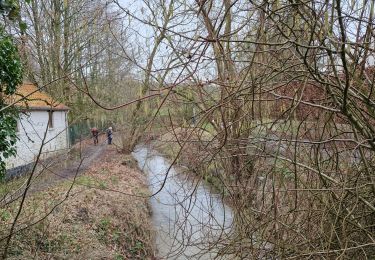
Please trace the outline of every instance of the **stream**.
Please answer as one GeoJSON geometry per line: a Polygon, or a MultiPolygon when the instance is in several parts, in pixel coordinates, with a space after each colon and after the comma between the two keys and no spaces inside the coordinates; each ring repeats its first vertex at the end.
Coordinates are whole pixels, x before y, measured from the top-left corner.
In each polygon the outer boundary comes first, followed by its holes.
{"type": "Polygon", "coordinates": [[[145,146],[138,146],[133,153],[134,158],[138,161],[139,167],[147,174],[150,189],[153,194],[158,192],[155,196],[151,197],[150,201],[152,208],[152,218],[156,231],[156,239],[157,257],[161,259],[222,259],[218,253],[220,242],[224,241],[226,236],[230,233],[233,220],[233,214],[231,209],[223,203],[220,196],[210,191],[210,189],[201,183],[188,179],[187,175],[176,170],[165,158],[158,154],[150,148],[145,146]]]}

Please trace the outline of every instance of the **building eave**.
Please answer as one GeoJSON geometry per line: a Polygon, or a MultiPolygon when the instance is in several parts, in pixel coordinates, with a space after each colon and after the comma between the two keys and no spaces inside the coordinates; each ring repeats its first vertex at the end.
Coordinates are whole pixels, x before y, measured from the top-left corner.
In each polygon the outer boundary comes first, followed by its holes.
{"type": "Polygon", "coordinates": [[[38,107],[32,106],[34,107],[27,107],[29,108],[21,107],[20,106],[20,110],[24,112],[31,111],[67,111],[71,110],[67,107],[62,108],[48,107],[38,107]]]}

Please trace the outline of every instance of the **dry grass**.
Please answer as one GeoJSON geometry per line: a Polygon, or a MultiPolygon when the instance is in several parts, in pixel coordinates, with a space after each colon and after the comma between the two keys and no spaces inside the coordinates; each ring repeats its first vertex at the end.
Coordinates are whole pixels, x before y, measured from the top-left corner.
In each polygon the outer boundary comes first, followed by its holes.
{"type": "MultiPolygon", "coordinates": [[[[77,178],[74,185],[66,199],[67,192],[72,184],[72,180],[64,182],[43,192],[36,193],[28,198],[17,227],[17,231],[34,223],[35,225],[17,233],[12,241],[9,259],[150,259],[153,255],[153,238],[148,203],[148,199],[131,195],[148,195],[145,177],[136,168],[129,166],[130,158],[118,153],[112,148],[108,148],[105,155],[100,158],[85,174],[77,178]],[[51,212],[53,208],[61,202],[64,201],[51,212]],[[47,215],[42,221],[38,221],[47,215]]],[[[2,208],[0,214],[1,228],[0,232],[2,237],[7,234],[17,208],[18,201],[6,208],[2,208]]]]}

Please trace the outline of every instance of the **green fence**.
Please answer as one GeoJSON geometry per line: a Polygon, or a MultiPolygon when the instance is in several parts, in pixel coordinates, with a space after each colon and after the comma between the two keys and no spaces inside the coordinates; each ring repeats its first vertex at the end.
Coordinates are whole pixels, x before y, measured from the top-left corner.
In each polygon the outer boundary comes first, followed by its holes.
{"type": "Polygon", "coordinates": [[[87,120],[87,121],[76,123],[72,125],[69,126],[69,141],[70,145],[73,145],[81,140],[91,137],[91,127],[95,127],[99,129],[99,132],[103,132],[105,131],[107,127],[107,123],[103,122],[94,122],[87,120]]]}

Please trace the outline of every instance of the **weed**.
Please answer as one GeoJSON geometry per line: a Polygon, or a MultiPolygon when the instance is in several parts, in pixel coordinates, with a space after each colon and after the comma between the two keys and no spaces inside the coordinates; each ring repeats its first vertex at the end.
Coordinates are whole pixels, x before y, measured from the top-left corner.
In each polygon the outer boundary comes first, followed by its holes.
{"type": "Polygon", "coordinates": [[[110,180],[111,178],[111,183],[114,184],[118,184],[119,180],[119,177],[115,176],[111,176],[110,180]]]}
{"type": "Polygon", "coordinates": [[[111,221],[109,218],[106,217],[102,219],[99,222],[97,229],[98,237],[99,241],[101,241],[107,244],[108,242],[107,236],[108,237],[111,221]]]}
{"type": "Polygon", "coordinates": [[[77,178],[76,183],[80,185],[89,186],[93,186],[94,182],[94,179],[91,177],[85,176],[81,176],[77,178]]]}
{"type": "Polygon", "coordinates": [[[110,219],[108,218],[104,218],[100,220],[99,224],[99,228],[104,229],[102,230],[107,230],[109,226],[111,223],[110,219]]]}
{"type": "Polygon", "coordinates": [[[125,258],[120,254],[116,254],[114,259],[117,260],[124,260],[125,258]]]}
{"type": "Polygon", "coordinates": [[[121,243],[121,239],[122,235],[121,230],[120,232],[117,228],[116,232],[115,230],[112,236],[112,241],[116,244],[120,245],[121,243]]]}
{"type": "Polygon", "coordinates": [[[107,183],[104,181],[99,181],[99,188],[102,189],[106,189],[107,187],[107,183]]]}
{"type": "Polygon", "coordinates": [[[137,255],[140,251],[144,250],[144,246],[143,242],[139,241],[136,241],[135,245],[129,249],[129,250],[133,256],[137,255]]]}
{"type": "Polygon", "coordinates": [[[1,220],[5,222],[11,219],[11,214],[8,210],[4,209],[0,209],[0,216],[1,220]]]}

